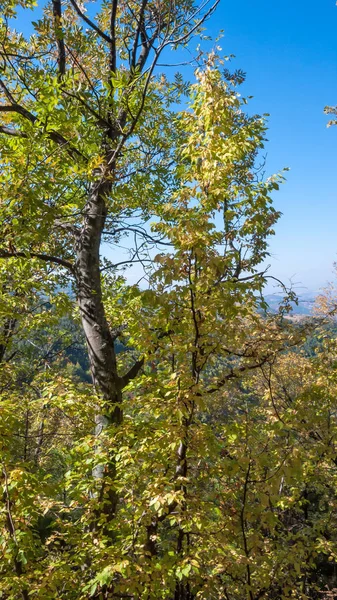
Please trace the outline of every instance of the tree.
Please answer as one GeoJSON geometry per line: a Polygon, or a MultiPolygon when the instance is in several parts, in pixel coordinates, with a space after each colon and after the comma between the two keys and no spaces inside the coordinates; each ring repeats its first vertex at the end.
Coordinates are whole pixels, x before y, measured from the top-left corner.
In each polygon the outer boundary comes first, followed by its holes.
{"type": "MultiPolygon", "coordinates": [[[[4,3],[1,29],[1,55],[3,63],[1,82],[2,181],[3,199],[2,227],[5,234],[1,252],[1,258],[34,259],[59,268],[59,277],[73,282],[87,344],[92,375],[98,395],[103,399],[102,410],[97,416],[97,436],[108,422],[122,422],[121,397],[123,389],[144,364],[142,358],[133,364],[125,374],[117,371],[115,344],[120,330],[110,331],[102,296],[102,264],[100,256],[102,239],[119,244],[122,234],[131,233],[151,241],[151,237],[138,223],[157,211],[156,205],[165,201],[174,185],[172,170],[175,143],[170,106],[176,102],[184,88],[179,79],[172,86],[165,77],[157,78],[155,71],[159,58],[166,48],[186,44],[217,4],[196,6],[191,2],[154,4],[146,0],[141,3],[126,4],[115,1],[103,7],[92,19],[74,0],[62,6],[59,0],[45,6],[43,19],[34,24],[36,34],[28,41],[10,29],[8,21],[15,13],[15,4],[4,3]]],[[[111,497],[109,512],[113,515],[116,498],[111,497]]],[[[28,2],[22,6],[34,6],[28,2]]]]}
{"type": "MultiPolygon", "coordinates": [[[[237,88],[243,74],[223,72],[223,63],[213,51],[202,60],[191,88],[178,75],[173,82],[155,69],[166,47],[186,44],[216,6],[143,2],[103,4],[96,18],[73,0],[62,5],[55,0],[35,26],[37,34],[29,42],[7,27],[14,6],[5,4],[1,48],[3,62],[1,115],[2,155],[3,291],[16,307],[22,299],[14,295],[13,277],[21,270],[32,275],[31,289],[25,281],[23,290],[38,298],[48,290],[56,309],[38,313],[49,336],[70,311],[71,296],[62,292],[71,282],[78,302],[72,318],[81,319],[95,388],[68,376],[62,360],[56,359],[46,372],[38,367],[25,388],[20,381],[5,390],[6,436],[23,431],[26,452],[2,448],[4,490],[2,588],[7,598],[116,598],[186,600],[306,597],[304,578],[318,551],[333,552],[322,534],[325,520],[315,514],[314,526],[302,514],[312,480],[319,483],[324,510],[334,517],[333,493],[325,491],[317,469],[312,475],[319,454],[321,473],[328,473],[333,448],[322,417],[319,444],[312,414],[305,415],[306,397],[319,399],[310,374],[304,395],[295,377],[280,381],[296,357],[299,372],[306,374],[306,368],[296,354],[287,360],[283,353],[303,341],[303,331],[286,321],[287,301],[278,315],[267,315],[262,295],[267,273],[260,265],[268,254],[268,238],[278,217],[270,198],[283,176],[263,180],[258,162],[265,140],[265,119],[247,115],[237,88]],[[130,261],[140,261],[147,275],[147,286],[129,285],[119,275],[120,257],[113,264],[101,257],[104,240],[119,245],[128,232],[137,238],[130,261]],[[191,106],[177,112],[175,104],[189,91],[191,106]],[[48,437],[41,446],[41,422],[48,437]],[[288,401],[291,388],[297,413],[288,401]],[[123,342],[123,351],[116,353],[116,341],[123,342]],[[28,434],[23,426],[29,409],[28,434]],[[42,288],[35,282],[42,273],[42,288]],[[97,429],[92,433],[93,413],[97,429]]],[[[9,326],[11,311],[2,306],[2,347],[14,342],[14,329],[9,326]]],[[[23,367],[15,356],[9,369],[23,367]]]]}

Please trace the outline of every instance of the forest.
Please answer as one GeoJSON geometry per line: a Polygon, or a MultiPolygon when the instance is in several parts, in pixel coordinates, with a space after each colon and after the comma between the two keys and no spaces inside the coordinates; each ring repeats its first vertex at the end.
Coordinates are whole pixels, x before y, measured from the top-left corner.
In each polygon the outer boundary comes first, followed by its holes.
{"type": "MultiPolygon", "coordinates": [[[[50,0],[37,9],[35,0],[1,0],[0,23],[0,448],[1,470],[0,523],[0,600],[114,600],[334,600],[337,596],[337,293],[333,284],[317,297],[312,315],[292,318],[297,294],[265,265],[280,214],[273,199],[288,172],[265,176],[267,117],[250,110],[250,99],[241,93],[245,75],[222,50],[207,32],[208,19],[217,13],[219,0],[105,0],[101,1],[50,0]],[[268,304],[265,289],[269,283],[277,285],[283,296],[276,309],[268,304]],[[21,33],[18,20],[23,13],[31,25],[21,33]]],[[[337,109],[329,106],[327,112],[333,126],[337,109]]]]}

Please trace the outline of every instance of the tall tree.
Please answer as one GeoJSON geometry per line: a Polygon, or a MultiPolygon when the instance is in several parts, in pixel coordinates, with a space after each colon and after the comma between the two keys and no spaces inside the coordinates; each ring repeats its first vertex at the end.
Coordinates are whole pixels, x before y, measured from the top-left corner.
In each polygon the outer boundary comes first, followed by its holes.
{"type": "MultiPolygon", "coordinates": [[[[174,84],[155,74],[159,59],[166,49],[181,47],[187,43],[214,9],[217,3],[169,2],[105,2],[96,13],[73,0],[63,3],[56,0],[44,6],[42,18],[34,24],[35,33],[29,40],[11,28],[16,3],[4,2],[1,19],[0,50],[2,65],[0,88],[2,191],[1,225],[4,235],[0,252],[1,258],[34,259],[59,268],[60,280],[73,283],[87,344],[92,375],[97,393],[103,400],[102,409],[97,416],[97,436],[109,422],[122,423],[122,391],[143,365],[143,358],[131,365],[127,372],[118,373],[115,344],[120,328],[112,331],[107,320],[102,294],[102,241],[118,245],[123,234],[133,234],[137,238],[134,260],[141,261],[137,239],[154,241],[141,225],[167,198],[174,183],[172,168],[175,150],[171,108],[185,88],[179,77],[174,84]]],[[[113,515],[116,498],[111,496],[109,511],[113,515]]],[[[21,6],[29,8],[35,3],[23,2],[21,6]]],[[[116,270],[117,264],[107,265],[116,270]]]]}
{"type": "MultiPolygon", "coordinates": [[[[36,34],[28,41],[9,28],[14,5],[5,4],[1,35],[2,76],[0,81],[2,221],[4,235],[0,255],[8,269],[4,278],[6,294],[12,268],[43,273],[48,290],[55,295],[60,286],[72,284],[86,341],[95,390],[68,379],[60,362],[52,372],[38,372],[32,384],[19,399],[18,388],[6,390],[5,403],[8,432],[19,426],[11,411],[13,399],[26,419],[24,459],[4,449],[5,562],[0,567],[7,597],[65,598],[115,598],[184,600],[290,598],[294,589],[301,595],[305,560],[314,561],[315,533],[322,531],[322,520],[316,519],[308,553],[303,548],[303,537],[288,532],[294,518],[291,508],[301,511],[302,489],[295,488],[296,476],[306,487],[306,476],[318,456],[312,449],[311,424],[302,423],[304,396],[296,422],[305,432],[310,455],[301,468],[298,458],[300,444],[293,432],[293,421],[278,410],[273,389],[285,400],[289,389],[275,381],[274,365],[283,351],[301,339],[302,333],[284,321],[287,303],[276,317],[261,317],[265,305],[261,297],[267,274],[261,263],[268,254],[267,240],[279,215],[271,205],[271,193],[278,187],[280,176],[264,180],[258,162],[263,147],[266,127],[263,117],[247,115],[236,87],[243,73],[229,74],[213,52],[196,73],[197,83],[190,89],[178,75],[173,82],[157,71],[159,58],[170,47],[185,45],[215,7],[184,2],[103,3],[97,14],[72,0],[63,4],[54,0],[35,24],[36,34]],[[127,261],[143,265],[148,279],[147,289],[125,285],[117,270],[127,261]],[[108,261],[102,257],[104,241],[119,247],[129,233],[136,239],[131,258],[108,261]],[[175,105],[188,88],[191,94],[190,108],[177,112],[175,105]],[[51,520],[49,532],[41,532],[41,519],[47,515],[51,520]],[[65,457],[60,468],[52,467],[50,456],[65,457]],[[288,575],[300,539],[295,575],[288,575]],[[97,411],[95,436],[90,431],[94,405],[97,411]],[[41,444],[42,423],[52,442],[41,444]],[[159,244],[164,248],[155,257],[147,250],[159,244]],[[117,338],[123,340],[125,352],[116,353],[117,338]],[[18,483],[25,486],[25,493],[18,492],[18,483]],[[64,440],[56,437],[55,424],[64,440]],[[282,576],[274,574],[281,564],[282,576]]],[[[9,312],[5,310],[1,342],[5,354],[12,335],[8,333],[9,312]]],[[[320,464],[328,471],[325,454],[320,464]]]]}

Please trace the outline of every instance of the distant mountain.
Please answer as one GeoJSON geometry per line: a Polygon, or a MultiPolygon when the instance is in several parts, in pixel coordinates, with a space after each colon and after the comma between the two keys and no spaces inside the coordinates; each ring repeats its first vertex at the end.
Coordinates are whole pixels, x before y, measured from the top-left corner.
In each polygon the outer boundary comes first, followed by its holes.
{"type": "MultiPolygon", "coordinates": [[[[291,314],[296,315],[312,315],[313,308],[317,294],[317,292],[306,292],[298,295],[298,305],[294,302],[291,303],[292,309],[293,309],[291,314]]],[[[279,294],[269,294],[265,296],[265,300],[269,306],[270,310],[277,312],[280,305],[283,301],[285,295],[279,294]]]]}

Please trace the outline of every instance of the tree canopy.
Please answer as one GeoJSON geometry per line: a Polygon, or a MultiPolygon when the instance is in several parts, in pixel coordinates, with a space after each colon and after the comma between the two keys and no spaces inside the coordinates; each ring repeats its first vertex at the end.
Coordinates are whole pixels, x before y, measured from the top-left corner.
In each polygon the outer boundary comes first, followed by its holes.
{"type": "Polygon", "coordinates": [[[243,72],[230,72],[217,48],[195,54],[193,82],[163,66],[173,49],[179,57],[195,37],[203,37],[203,26],[218,4],[162,1],[82,3],[54,0],[43,7],[43,17],[33,23],[34,32],[28,39],[14,28],[17,8],[29,9],[34,3],[3,2],[0,35],[1,74],[0,81],[0,221],[3,235],[0,246],[0,451],[2,470],[0,597],[9,600],[36,598],[64,600],[130,598],[134,600],[202,600],[316,599],[335,585],[336,543],[336,433],[334,300],[320,302],[326,313],[298,324],[287,317],[295,294],[284,289],[284,301],[276,313],[270,311],[262,293],[270,272],[264,267],[270,237],[280,215],[272,205],[272,196],[285,176],[281,173],[265,178],[263,154],[267,116],[251,115],[240,92],[243,72]],[[140,274],[138,283],[131,283],[126,270],[130,264],[140,274]]]}

